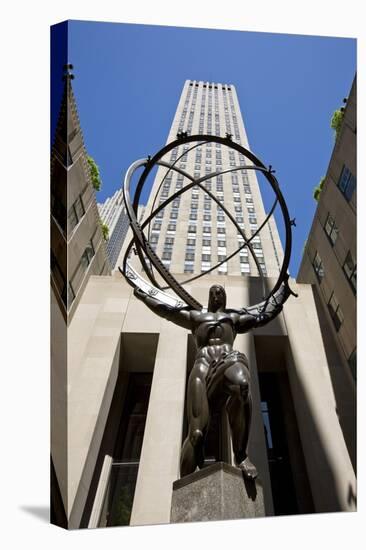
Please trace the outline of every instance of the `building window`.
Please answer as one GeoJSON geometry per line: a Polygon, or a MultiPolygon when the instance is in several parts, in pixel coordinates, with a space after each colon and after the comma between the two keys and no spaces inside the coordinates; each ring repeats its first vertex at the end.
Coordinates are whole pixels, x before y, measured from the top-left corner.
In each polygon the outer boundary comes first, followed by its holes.
{"type": "Polygon", "coordinates": [[[209,254],[202,254],[202,262],[210,262],[211,260],[211,255],[209,254]]]}
{"type": "Polygon", "coordinates": [[[356,187],[356,179],[354,175],[350,171],[346,165],[344,165],[339,179],[337,185],[340,190],[348,202],[350,200],[356,187]]]}
{"type": "Polygon", "coordinates": [[[241,262],[240,267],[241,274],[245,275],[250,274],[250,267],[249,263],[242,263],[241,262]]]}
{"type": "Polygon", "coordinates": [[[195,225],[189,225],[188,228],[188,233],[196,233],[197,229],[195,225]]]}
{"type": "Polygon", "coordinates": [[[193,263],[190,263],[188,262],[184,264],[184,273],[192,273],[194,272],[194,268],[193,263]]]}
{"type": "Polygon", "coordinates": [[[244,255],[240,254],[240,263],[243,264],[249,263],[248,255],[244,255]]]}
{"type": "Polygon", "coordinates": [[[322,261],[317,251],[316,253],[312,264],[315,272],[317,276],[319,283],[320,283],[324,276],[324,270],[323,266],[322,261]]]}
{"type": "Polygon", "coordinates": [[[69,228],[70,231],[76,226],[85,213],[85,209],[83,203],[81,195],[79,195],[79,196],[75,201],[68,212],[69,228]]]}
{"type": "Polygon", "coordinates": [[[162,255],[162,259],[165,260],[171,260],[172,252],[171,250],[164,250],[162,255]]]}
{"type": "Polygon", "coordinates": [[[93,257],[95,254],[94,246],[91,240],[88,245],[85,249],[83,254],[81,258],[81,263],[84,268],[85,272],[91,262],[93,257]]]}
{"type": "Polygon", "coordinates": [[[88,268],[95,254],[95,250],[91,239],[89,243],[86,247],[81,257],[77,267],[74,273],[71,278],[70,283],[75,293],[77,293],[78,289],[79,289],[83,279],[84,275],[88,268]]]}
{"type": "Polygon", "coordinates": [[[67,307],[69,308],[75,298],[75,294],[71,284],[70,281],[67,286],[67,307]]]}
{"type": "Polygon", "coordinates": [[[344,272],[347,278],[350,283],[354,293],[356,293],[356,289],[357,283],[356,281],[357,277],[357,266],[354,261],[350,252],[348,252],[343,267],[344,272]]]}
{"type": "Polygon", "coordinates": [[[328,303],[328,309],[336,330],[338,332],[343,322],[344,318],[342,311],[336,298],[333,292],[328,303]]]}
{"type": "Polygon", "coordinates": [[[337,239],[339,231],[338,227],[336,226],[334,218],[329,214],[328,215],[324,228],[327,235],[333,247],[337,239]]]}
{"type": "Polygon", "coordinates": [[[64,303],[68,307],[71,303],[73,301],[67,302],[66,277],[65,279],[66,267],[66,261],[63,270],[58,262],[56,257],[51,249],[51,267],[52,275],[60,295],[64,303]]]}

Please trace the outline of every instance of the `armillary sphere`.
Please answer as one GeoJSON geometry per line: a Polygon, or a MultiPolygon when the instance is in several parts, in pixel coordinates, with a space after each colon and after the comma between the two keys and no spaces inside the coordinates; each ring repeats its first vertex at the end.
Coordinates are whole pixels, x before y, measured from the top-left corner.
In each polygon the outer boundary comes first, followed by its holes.
{"type": "Polygon", "coordinates": [[[126,174],[123,187],[123,195],[133,237],[126,250],[121,271],[129,284],[157,297],[161,301],[173,307],[189,307],[200,311],[203,307],[183,286],[211,272],[240,252],[243,248],[247,248],[252,255],[262,282],[264,300],[268,300],[279,288],[287,273],[291,253],[292,233],[291,227],[295,222],[290,220],[287,206],[271,167],[267,167],[250,151],[233,141],[228,133],[225,138],[211,135],[195,135],[189,136],[185,133],[181,132],[174,141],[168,144],[152,157],[135,161],[129,168],[126,174]],[[199,188],[213,200],[234,225],[245,242],[235,251],[206,271],[182,281],[178,282],[156,254],[149,241],[150,233],[150,224],[157,214],[173,201],[195,186],[199,188]],[[204,185],[206,181],[231,172],[244,170],[254,170],[263,174],[274,192],[275,199],[267,216],[255,232],[248,236],[222,202],[204,185]],[[277,281],[271,290],[266,294],[263,271],[251,243],[272,216],[277,205],[281,209],[285,230],[285,246],[284,257],[277,281]],[[192,150],[207,143],[219,143],[240,153],[250,163],[213,172],[196,178],[177,166],[178,161],[192,150]],[[161,181],[153,202],[152,210],[141,224],[137,221],[137,213],[143,188],[151,171],[158,166],[166,167],[167,171],[161,181]],[[173,172],[180,174],[189,181],[155,208],[156,198],[167,176],[173,172]],[[162,158],[170,151],[188,142],[194,144],[172,162],[167,162],[162,158]],[[149,282],[132,267],[130,260],[132,248],[137,255],[149,282]],[[131,197],[131,182],[133,174],[143,166],[144,169],[138,181],[133,197],[131,197]],[[155,277],[154,268],[167,285],[162,287],[155,277]],[[179,299],[170,295],[166,290],[173,290],[179,299]]]}

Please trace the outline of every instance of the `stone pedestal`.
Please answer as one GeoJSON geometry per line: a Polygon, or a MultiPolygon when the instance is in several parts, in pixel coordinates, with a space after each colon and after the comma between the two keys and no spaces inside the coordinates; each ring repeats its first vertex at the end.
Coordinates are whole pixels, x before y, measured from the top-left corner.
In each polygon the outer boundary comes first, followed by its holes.
{"type": "Polygon", "coordinates": [[[260,480],[250,481],[245,479],[241,470],[225,463],[219,462],[178,480],[173,483],[173,491],[171,513],[171,523],[226,520],[258,517],[264,517],[265,513],[262,484],[260,480]]]}

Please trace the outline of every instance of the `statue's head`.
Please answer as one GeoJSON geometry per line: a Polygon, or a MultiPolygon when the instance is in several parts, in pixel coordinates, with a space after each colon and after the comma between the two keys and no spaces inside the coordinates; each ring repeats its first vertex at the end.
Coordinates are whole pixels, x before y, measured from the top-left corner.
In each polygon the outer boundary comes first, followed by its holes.
{"type": "Polygon", "coordinates": [[[226,306],[226,293],[224,288],[220,285],[212,285],[209,291],[208,311],[213,312],[220,310],[224,310],[226,306]]]}

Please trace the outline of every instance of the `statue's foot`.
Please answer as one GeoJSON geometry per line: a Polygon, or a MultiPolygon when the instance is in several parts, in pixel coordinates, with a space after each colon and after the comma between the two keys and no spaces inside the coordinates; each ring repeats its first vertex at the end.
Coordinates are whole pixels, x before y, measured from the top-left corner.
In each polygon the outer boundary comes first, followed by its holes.
{"type": "Polygon", "coordinates": [[[243,472],[246,478],[250,480],[255,480],[258,475],[257,469],[256,468],[251,462],[247,456],[238,466],[243,472]]]}

